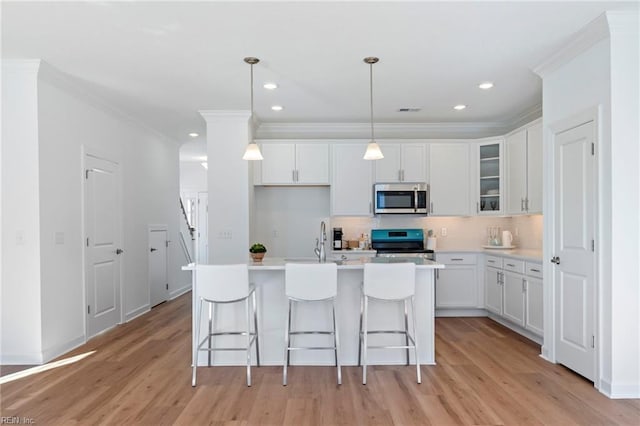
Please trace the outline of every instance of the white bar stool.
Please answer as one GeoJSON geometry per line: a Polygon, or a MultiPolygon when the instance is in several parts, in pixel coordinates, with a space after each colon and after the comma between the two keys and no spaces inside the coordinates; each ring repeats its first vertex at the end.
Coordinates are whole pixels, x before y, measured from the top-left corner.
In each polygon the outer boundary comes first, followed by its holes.
{"type": "Polygon", "coordinates": [[[368,359],[367,350],[371,348],[398,349],[406,349],[406,361],[409,366],[409,349],[413,349],[416,363],[417,383],[421,383],[421,374],[418,353],[417,330],[415,310],[415,296],[416,264],[412,263],[379,264],[369,263],[364,265],[364,277],[361,304],[359,351],[358,356],[359,364],[362,353],[363,379],[363,384],[366,384],[368,359]],[[387,301],[404,302],[404,330],[368,330],[368,309],[369,299],[387,301]],[[368,334],[400,334],[405,336],[405,345],[383,346],[368,346],[368,334]],[[409,333],[408,323],[407,302],[410,302],[412,311],[413,335],[409,333]]]}
{"type": "Polygon", "coordinates": [[[285,327],[285,347],[283,369],[283,385],[287,386],[287,368],[290,362],[290,350],[334,350],[335,362],[337,369],[337,379],[339,386],[341,382],[341,368],[339,356],[339,335],[336,318],[337,274],[337,265],[333,263],[311,264],[294,264],[286,263],[285,268],[285,292],[289,300],[287,319],[285,327]],[[332,301],[333,331],[291,331],[291,317],[293,302],[318,302],[321,301],[332,301]],[[291,336],[302,334],[322,334],[334,336],[334,345],[325,347],[297,347],[291,346],[291,336]]]}
{"type": "Polygon", "coordinates": [[[208,351],[208,366],[211,366],[211,352],[216,351],[246,351],[247,362],[246,366],[247,386],[251,386],[251,346],[255,343],[257,366],[260,366],[257,315],[257,307],[255,287],[249,283],[247,264],[237,264],[235,265],[196,265],[196,296],[198,305],[193,352],[192,386],[196,386],[196,376],[198,353],[202,351],[208,351]],[[214,309],[217,304],[229,304],[245,302],[246,312],[246,331],[215,332],[214,317],[214,309]],[[241,335],[247,337],[246,346],[236,347],[212,347],[212,338],[224,335],[241,335]],[[204,302],[208,304],[208,332],[206,337],[200,342],[200,326],[202,319],[204,302]],[[251,317],[253,313],[254,332],[251,332],[251,317]]]}

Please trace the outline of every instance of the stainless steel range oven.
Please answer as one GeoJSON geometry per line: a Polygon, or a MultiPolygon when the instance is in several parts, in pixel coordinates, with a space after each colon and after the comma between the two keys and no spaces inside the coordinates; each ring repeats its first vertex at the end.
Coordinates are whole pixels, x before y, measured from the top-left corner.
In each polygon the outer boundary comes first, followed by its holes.
{"type": "Polygon", "coordinates": [[[374,229],[371,233],[371,240],[372,248],[376,250],[379,257],[420,257],[431,260],[435,260],[435,255],[434,251],[425,249],[424,242],[424,233],[422,229],[374,229]]]}

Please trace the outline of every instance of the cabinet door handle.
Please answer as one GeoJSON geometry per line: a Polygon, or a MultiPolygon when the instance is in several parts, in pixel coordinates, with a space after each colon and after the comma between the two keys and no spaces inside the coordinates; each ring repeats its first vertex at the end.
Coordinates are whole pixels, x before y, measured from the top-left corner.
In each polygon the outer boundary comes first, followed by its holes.
{"type": "Polygon", "coordinates": [[[525,211],[527,211],[528,213],[529,209],[529,201],[527,196],[525,199],[525,211]]]}
{"type": "Polygon", "coordinates": [[[521,198],[521,211],[524,211],[524,198],[521,198]]]}
{"type": "Polygon", "coordinates": [[[402,172],[399,168],[398,173],[398,181],[400,181],[401,183],[402,179],[402,172]]]}
{"type": "Polygon", "coordinates": [[[522,292],[525,293],[526,291],[526,281],[523,277],[522,282],[522,292]]]}
{"type": "Polygon", "coordinates": [[[462,261],[465,259],[461,258],[452,258],[451,261],[462,261]]]}
{"type": "Polygon", "coordinates": [[[295,170],[292,170],[292,181],[295,182],[296,180],[295,170]]]}
{"type": "Polygon", "coordinates": [[[487,260],[488,263],[495,263],[495,261],[493,260],[487,260]]]}
{"type": "Polygon", "coordinates": [[[436,279],[439,279],[439,271],[440,270],[436,269],[436,279]]]}
{"type": "Polygon", "coordinates": [[[401,169],[402,176],[401,174],[402,178],[402,181],[406,180],[405,179],[405,173],[404,169],[402,171],[401,169]]]}
{"type": "Polygon", "coordinates": [[[542,272],[538,269],[534,268],[530,268],[530,271],[535,272],[539,272],[537,273],[542,272]]]}
{"type": "Polygon", "coordinates": [[[515,267],[515,265],[513,264],[507,263],[507,266],[511,267],[515,267]]]}
{"type": "Polygon", "coordinates": [[[430,202],[430,212],[433,213],[434,211],[434,206],[433,202],[430,202]]]}
{"type": "Polygon", "coordinates": [[[479,209],[479,202],[476,202],[476,208],[478,214],[480,210],[479,209]]]}

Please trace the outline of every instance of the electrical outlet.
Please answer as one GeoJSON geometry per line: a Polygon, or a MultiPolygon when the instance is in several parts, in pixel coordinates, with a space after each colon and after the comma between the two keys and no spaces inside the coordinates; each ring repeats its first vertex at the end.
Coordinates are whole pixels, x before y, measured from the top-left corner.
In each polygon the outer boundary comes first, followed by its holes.
{"type": "Polygon", "coordinates": [[[232,231],[228,230],[218,231],[218,239],[228,239],[226,240],[232,239],[232,231]]]}
{"type": "Polygon", "coordinates": [[[446,227],[442,227],[441,230],[441,236],[445,237],[446,235],[447,237],[447,229],[446,227]]]}

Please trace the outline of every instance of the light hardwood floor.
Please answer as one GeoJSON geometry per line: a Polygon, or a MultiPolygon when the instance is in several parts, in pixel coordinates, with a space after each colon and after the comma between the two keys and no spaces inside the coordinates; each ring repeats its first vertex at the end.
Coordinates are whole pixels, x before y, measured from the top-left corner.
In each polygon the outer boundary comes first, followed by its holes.
{"type": "Polygon", "coordinates": [[[266,425],[270,424],[311,425],[412,425],[475,424],[510,425],[533,424],[566,425],[575,424],[640,425],[640,400],[609,400],[594,389],[593,384],[561,366],[548,363],[539,358],[540,347],[486,318],[437,318],[436,323],[436,366],[423,366],[423,384],[415,383],[415,368],[401,366],[371,367],[366,387],[361,384],[361,370],[356,367],[344,367],[342,387],[336,386],[334,367],[291,367],[288,387],[281,386],[281,367],[252,368],[253,387],[246,387],[244,367],[199,368],[197,388],[190,387],[190,361],[191,295],[187,294],[153,309],[150,313],[94,339],[63,358],[96,351],[78,362],[6,383],[0,387],[0,415],[31,418],[38,424],[101,424],[266,425]]]}

